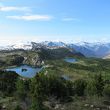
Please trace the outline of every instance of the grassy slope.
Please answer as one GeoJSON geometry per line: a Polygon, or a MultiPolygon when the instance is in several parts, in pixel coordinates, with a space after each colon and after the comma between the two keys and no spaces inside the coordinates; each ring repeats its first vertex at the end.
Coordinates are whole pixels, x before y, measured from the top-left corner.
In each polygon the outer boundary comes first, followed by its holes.
{"type": "MultiPolygon", "coordinates": [[[[50,60],[46,61],[46,63],[52,66],[53,64],[53,67],[50,67],[45,70],[46,72],[47,70],[49,74],[64,75],[68,76],[73,82],[76,79],[82,78],[85,79],[90,79],[95,76],[93,75],[95,74],[99,74],[100,72],[103,76],[105,80],[110,80],[110,60],[106,60],[93,58],[78,58],[77,56],[78,62],[71,64],[66,62],[62,59],[58,60],[50,60]]],[[[76,97],[78,96],[74,97],[72,102],[61,104],[59,104],[59,109],[57,110],[63,110],[61,109],[68,110],[97,110],[101,108],[101,110],[108,110],[107,107],[108,106],[103,103],[104,99],[105,101],[104,97],[90,96],[92,97],[76,97]]]]}
{"type": "Polygon", "coordinates": [[[37,52],[33,51],[29,51],[19,50],[15,50],[11,51],[7,51],[3,52],[1,50],[0,55],[0,69],[5,68],[8,66],[17,66],[12,64],[12,60],[16,58],[17,57],[26,57],[27,59],[25,63],[28,64],[32,64],[32,58],[36,57],[34,56],[39,56],[37,52]]]}
{"type": "Polygon", "coordinates": [[[0,68],[6,68],[9,64],[13,55],[18,55],[29,58],[28,59],[27,62],[27,64],[31,64],[31,58],[37,55],[38,56],[42,59],[44,60],[46,65],[52,65],[52,67],[46,68],[46,71],[50,74],[55,73],[53,74],[60,75],[66,75],[72,80],[80,78],[89,78],[93,77],[94,74],[102,73],[105,79],[109,79],[110,77],[110,73],[109,75],[110,69],[110,60],[104,59],[88,58],[86,58],[78,54],[74,54],[69,51],[69,50],[64,48],[60,48],[60,49],[49,50],[42,49],[42,50],[38,52],[34,51],[29,51],[17,50],[9,52],[0,52],[0,68]],[[63,60],[66,57],[72,57],[77,59],[78,61],[78,62],[71,64],[72,63],[68,63],[63,60]]]}
{"type": "MultiPolygon", "coordinates": [[[[46,70],[42,71],[45,73],[46,72],[49,74],[55,74],[60,76],[61,75],[65,75],[67,76],[73,81],[80,78],[88,79],[94,76],[94,74],[102,73],[105,79],[110,79],[110,60],[99,59],[93,58],[87,58],[75,56],[73,55],[74,56],[69,55],[72,57],[77,59],[79,61],[73,64],[65,62],[63,59],[64,56],[65,58],[65,55],[61,55],[63,56],[59,58],[57,55],[54,56],[60,59],[53,59],[53,53],[55,52],[49,52],[45,54],[45,63],[46,65],[50,65],[50,67],[44,69],[46,70]],[[52,60],[49,60],[50,56],[47,56],[51,54],[52,54],[51,59],[52,60]],[[46,59],[47,58],[49,59],[46,59]]],[[[61,104],[61,108],[64,108],[64,110],[93,110],[93,108],[89,107],[85,107],[85,104],[88,104],[88,102],[90,107],[93,104],[99,106],[103,105],[102,102],[103,99],[102,99],[95,97],[88,97],[86,100],[79,97],[72,100],[74,101],[69,103],[63,104],[61,104]]],[[[35,56],[37,54],[42,55],[41,53],[31,52],[26,52],[20,53],[19,51],[20,55],[27,55],[29,57],[35,56]]],[[[11,99],[7,98],[5,99],[0,99],[1,101],[0,103],[9,103],[9,100],[12,100],[13,98],[11,99]]],[[[8,57],[9,60],[11,56],[10,54],[10,57],[8,57]]],[[[60,108],[56,110],[61,110],[60,108]]],[[[4,58],[5,60],[5,57],[4,58]]]]}
{"type": "MultiPolygon", "coordinates": [[[[93,77],[94,74],[97,74],[101,72],[106,79],[109,79],[110,77],[109,70],[110,72],[109,66],[110,68],[110,60],[95,59],[89,58],[78,58],[77,56],[78,62],[71,64],[66,62],[62,59],[56,60],[46,60],[46,64],[51,65],[50,67],[46,68],[43,72],[47,71],[48,74],[55,74],[60,76],[61,75],[65,75],[69,76],[72,81],[79,78],[83,78],[85,79],[93,77]]],[[[107,107],[107,106],[103,104],[103,98],[101,98],[94,96],[96,97],[87,97],[86,99],[83,97],[74,97],[72,102],[66,103],[62,103],[58,105],[60,107],[57,110],[88,110],[97,110],[90,106],[92,106],[93,105],[98,108],[99,107],[107,107]],[[89,106],[86,106],[87,105],[89,106]]],[[[9,107],[9,110],[11,110],[10,108],[15,107],[13,106],[18,105],[20,104],[18,100],[18,103],[15,99],[6,97],[7,98],[0,99],[0,104],[4,104],[7,105],[8,103],[9,107]]],[[[56,110],[52,108],[51,108],[50,110],[56,110]]],[[[105,110],[107,110],[106,108],[105,110]]]]}
{"type": "Polygon", "coordinates": [[[59,59],[69,56],[80,56],[82,57],[83,55],[79,53],[72,53],[69,49],[65,48],[51,49],[43,49],[42,47],[42,49],[31,51],[33,50],[26,50],[28,51],[23,50],[19,50],[5,51],[0,51],[0,68],[5,68],[3,67],[10,66],[15,66],[15,64],[13,65],[12,62],[12,61],[18,57],[22,57],[26,58],[25,64],[33,65],[33,59],[37,59],[36,58],[44,60],[50,59],[54,60],[55,59],[59,59]]]}
{"type": "Polygon", "coordinates": [[[110,60],[97,59],[91,58],[77,58],[78,60],[78,62],[72,64],[70,63],[65,62],[63,59],[57,60],[50,60],[46,61],[46,64],[53,65],[53,67],[48,68],[49,74],[50,72],[60,75],[58,74],[63,74],[69,76],[72,80],[80,78],[88,78],[93,77],[94,74],[102,73],[105,79],[109,79],[110,77],[110,73],[109,75],[110,69],[110,60]]]}

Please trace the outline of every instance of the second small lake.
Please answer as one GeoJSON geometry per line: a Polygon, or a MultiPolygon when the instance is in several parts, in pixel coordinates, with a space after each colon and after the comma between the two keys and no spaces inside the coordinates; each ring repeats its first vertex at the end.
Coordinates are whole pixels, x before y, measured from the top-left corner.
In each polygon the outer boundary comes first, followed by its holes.
{"type": "Polygon", "coordinates": [[[20,66],[6,69],[6,71],[13,71],[17,73],[18,74],[23,77],[30,78],[34,77],[36,74],[42,70],[42,68],[34,67],[26,65],[22,65],[20,66]]]}
{"type": "Polygon", "coordinates": [[[74,63],[78,61],[74,58],[66,58],[63,60],[69,63],[74,63]]]}

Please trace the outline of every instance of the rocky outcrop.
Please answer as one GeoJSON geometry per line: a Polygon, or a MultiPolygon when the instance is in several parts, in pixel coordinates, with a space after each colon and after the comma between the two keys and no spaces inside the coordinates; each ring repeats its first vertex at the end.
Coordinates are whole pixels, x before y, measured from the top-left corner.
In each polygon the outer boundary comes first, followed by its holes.
{"type": "Polygon", "coordinates": [[[40,57],[38,56],[40,55],[36,55],[31,57],[30,56],[24,57],[23,65],[24,64],[26,64],[34,66],[42,66],[44,63],[40,57]]]}
{"type": "Polygon", "coordinates": [[[42,65],[42,61],[38,55],[37,55],[32,58],[32,62],[34,66],[41,66],[42,65]]]}

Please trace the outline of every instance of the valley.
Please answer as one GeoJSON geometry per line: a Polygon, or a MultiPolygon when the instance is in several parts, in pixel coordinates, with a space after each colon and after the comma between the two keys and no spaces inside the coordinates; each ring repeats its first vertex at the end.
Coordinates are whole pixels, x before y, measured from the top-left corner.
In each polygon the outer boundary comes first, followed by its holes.
{"type": "Polygon", "coordinates": [[[48,46],[42,46],[44,45],[34,43],[31,49],[22,49],[24,48],[9,50],[1,50],[0,53],[0,109],[3,110],[63,110],[99,110],[109,110],[110,102],[110,60],[101,58],[92,57],[88,57],[84,55],[77,50],[72,48],[66,47],[60,43],[60,46],[51,43],[51,48],[48,46]],[[41,71],[37,72],[35,69],[45,67],[41,71]],[[20,71],[20,75],[16,73],[20,71]],[[29,73],[30,77],[27,77],[29,73]],[[11,68],[7,71],[5,70],[11,68]]]}

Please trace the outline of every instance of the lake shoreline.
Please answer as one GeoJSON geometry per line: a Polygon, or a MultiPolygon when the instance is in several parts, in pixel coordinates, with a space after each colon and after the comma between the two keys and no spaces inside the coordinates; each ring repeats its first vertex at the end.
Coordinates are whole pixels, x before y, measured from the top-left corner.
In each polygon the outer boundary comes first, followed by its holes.
{"type": "Polygon", "coordinates": [[[8,67],[3,70],[8,71],[13,71],[20,75],[20,76],[28,78],[32,78],[33,77],[43,69],[43,67],[37,67],[29,65],[26,65],[22,64],[24,65],[14,66],[8,67]],[[25,71],[24,72],[24,70],[25,70],[25,71]]]}

